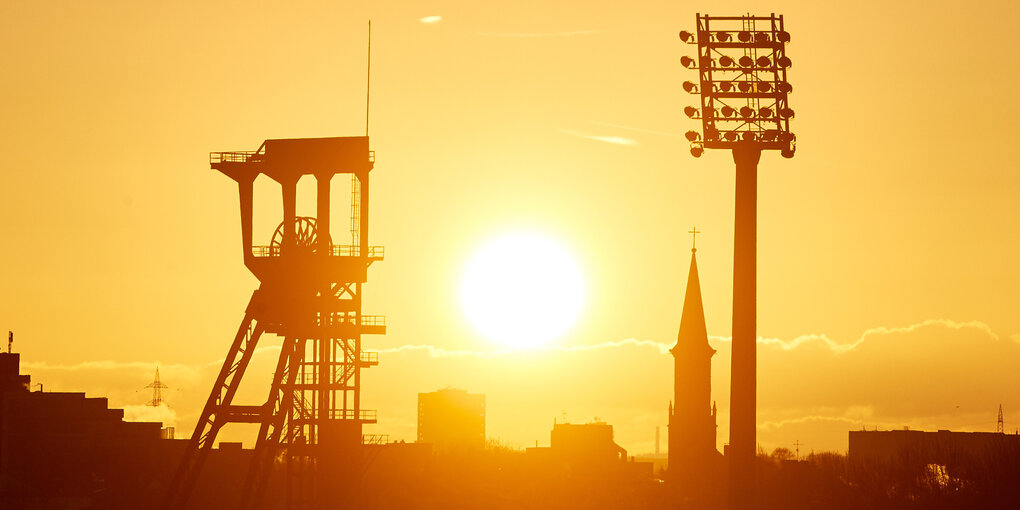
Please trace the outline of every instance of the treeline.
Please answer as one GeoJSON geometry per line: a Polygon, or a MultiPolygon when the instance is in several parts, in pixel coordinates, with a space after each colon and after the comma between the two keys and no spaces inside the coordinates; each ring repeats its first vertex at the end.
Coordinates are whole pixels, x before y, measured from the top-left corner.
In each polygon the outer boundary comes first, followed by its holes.
{"type": "Polygon", "coordinates": [[[1020,451],[1014,448],[983,452],[979,455],[925,451],[902,452],[885,458],[854,459],[838,453],[820,453],[808,455],[804,460],[795,460],[789,450],[780,448],[767,455],[759,454],[758,477],[759,496],[762,508],[787,510],[824,508],[829,509],[979,509],[1020,508],[1020,451]]]}

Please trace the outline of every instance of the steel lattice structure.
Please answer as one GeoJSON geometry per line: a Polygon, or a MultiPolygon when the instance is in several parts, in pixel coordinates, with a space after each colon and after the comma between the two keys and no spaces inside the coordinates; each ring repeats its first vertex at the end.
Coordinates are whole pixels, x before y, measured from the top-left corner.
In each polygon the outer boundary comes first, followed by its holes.
{"type": "Polygon", "coordinates": [[[357,476],[364,462],[362,424],[375,423],[376,412],[361,408],[361,370],[378,364],[377,353],[362,350],[362,334],[385,334],[384,317],[362,315],[362,285],[366,282],[368,266],[383,259],[383,247],[368,245],[368,206],[369,172],[374,168],[374,152],[369,150],[368,137],[265,140],[258,151],[211,153],[210,166],[238,182],[244,264],[261,282],[252,297],[190,441],[190,445],[172,481],[164,509],[188,508],[188,499],[203,464],[221,428],[228,423],[258,423],[259,430],[251,465],[239,497],[239,508],[258,508],[277,459],[285,462],[288,508],[343,508],[354,500],[357,476]],[[261,337],[267,332],[283,339],[268,398],[259,405],[238,405],[233,399],[261,337]],[[282,185],[283,219],[267,246],[252,246],[253,185],[256,178],[263,174],[282,185]],[[330,239],[330,183],[335,174],[352,174],[352,245],[333,245],[330,239]],[[296,217],[296,189],[299,178],[311,174],[316,182],[316,217],[296,217]]]}

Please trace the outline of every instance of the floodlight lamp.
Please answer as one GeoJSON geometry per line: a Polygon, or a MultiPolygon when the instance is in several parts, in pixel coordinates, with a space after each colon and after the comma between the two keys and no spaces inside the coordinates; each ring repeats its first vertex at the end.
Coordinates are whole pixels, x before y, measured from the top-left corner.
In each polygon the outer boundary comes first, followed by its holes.
{"type": "Polygon", "coordinates": [[[685,91],[689,93],[696,94],[698,93],[698,86],[690,81],[685,81],[682,86],[685,91]]]}
{"type": "Polygon", "coordinates": [[[728,141],[736,141],[737,137],[737,133],[733,131],[729,131],[724,134],[724,139],[728,141]]]}
{"type": "Polygon", "coordinates": [[[778,32],[776,37],[778,41],[784,43],[788,43],[790,40],[790,35],[788,32],[784,31],[779,31],[781,32],[778,32]]]}
{"type": "Polygon", "coordinates": [[[693,34],[692,34],[686,30],[684,31],[679,32],[679,36],[682,41],[686,43],[686,42],[690,42],[693,38],[693,34]]]}
{"type": "Polygon", "coordinates": [[[680,60],[681,65],[687,68],[692,68],[690,69],[696,68],[695,61],[691,57],[687,56],[682,56],[680,60]]]}
{"type": "Polygon", "coordinates": [[[731,37],[729,33],[724,31],[720,31],[716,33],[716,38],[718,42],[720,42],[724,43],[730,41],[731,37]]]}
{"type": "Polygon", "coordinates": [[[738,39],[742,42],[746,42],[745,43],[750,41],[752,37],[750,32],[748,31],[740,31],[738,35],[738,39]]]}
{"type": "Polygon", "coordinates": [[[749,92],[752,83],[744,81],[738,83],[738,87],[740,91],[745,93],[749,92]]]}
{"type": "Polygon", "coordinates": [[[746,131],[742,133],[742,137],[743,141],[748,141],[746,142],[754,141],[755,136],[753,132],[749,131],[746,131]]]}
{"type": "Polygon", "coordinates": [[[695,142],[700,140],[700,133],[694,130],[690,130],[685,133],[685,137],[691,142],[695,142]]]}
{"type": "Polygon", "coordinates": [[[784,56],[780,58],[777,61],[778,66],[785,68],[790,67],[792,64],[791,60],[788,57],[784,56]]]}
{"type": "Polygon", "coordinates": [[[754,61],[751,57],[747,56],[744,56],[740,57],[739,62],[740,66],[747,68],[747,67],[751,67],[753,65],[754,61]]]}
{"type": "Polygon", "coordinates": [[[722,115],[725,117],[731,117],[735,114],[735,110],[732,107],[728,106],[724,106],[721,110],[722,115]]]}
{"type": "Polygon", "coordinates": [[[757,58],[756,62],[759,68],[760,67],[765,68],[770,67],[771,63],[770,59],[766,56],[761,56],[757,58]]]}
{"type": "Polygon", "coordinates": [[[699,157],[703,154],[704,150],[703,146],[699,144],[692,144],[691,147],[690,151],[692,155],[693,156],[697,158],[699,157]]]}
{"type": "Polygon", "coordinates": [[[699,112],[697,108],[693,106],[687,106],[684,108],[684,112],[689,118],[696,119],[697,117],[699,112]]]}
{"type": "Polygon", "coordinates": [[[722,67],[732,67],[734,64],[734,59],[728,56],[724,56],[720,58],[719,62],[722,67]]]}
{"type": "Polygon", "coordinates": [[[766,119],[772,117],[773,113],[772,109],[771,109],[767,107],[764,107],[759,110],[759,116],[766,119]]]}
{"type": "Polygon", "coordinates": [[[759,92],[768,93],[771,89],[771,85],[769,82],[765,81],[761,81],[757,82],[759,92]]]}
{"type": "Polygon", "coordinates": [[[780,92],[785,93],[787,94],[792,93],[792,85],[787,82],[780,82],[777,86],[777,90],[780,92]]]}
{"type": "Polygon", "coordinates": [[[781,108],[778,113],[781,117],[789,119],[794,117],[795,113],[792,109],[788,108],[781,108]]]}
{"type": "Polygon", "coordinates": [[[765,43],[769,41],[770,39],[768,33],[764,32],[757,32],[754,39],[756,43],[765,43]]]}
{"type": "Polygon", "coordinates": [[[748,106],[745,106],[740,109],[741,116],[745,118],[749,118],[753,117],[755,112],[754,109],[748,106]]]}
{"type": "Polygon", "coordinates": [[[762,133],[762,138],[764,141],[768,141],[770,142],[775,140],[777,135],[777,131],[775,130],[767,130],[762,133]]]}
{"type": "Polygon", "coordinates": [[[720,89],[724,92],[730,92],[733,88],[733,83],[728,81],[727,81],[719,83],[720,89]]]}

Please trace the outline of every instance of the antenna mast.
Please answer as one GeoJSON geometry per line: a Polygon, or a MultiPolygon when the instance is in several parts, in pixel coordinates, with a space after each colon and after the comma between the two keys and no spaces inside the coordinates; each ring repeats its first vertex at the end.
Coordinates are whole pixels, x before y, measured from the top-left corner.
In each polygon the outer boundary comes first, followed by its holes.
{"type": "Polygon", "coordinates": [[[367,137],[369,132],[369,111],[370,89],[371,58],[371,19],[368,22],[368,54],[367,63],[366,86],[366,128],[365,132],[367,137]]]}
{"type": "Polygon", "coordinates": [[[998,412],[996,432],[1000,433],[1004,433],[1004,425],[1002,405],[1000,403],[999,407],[998,412]]]}

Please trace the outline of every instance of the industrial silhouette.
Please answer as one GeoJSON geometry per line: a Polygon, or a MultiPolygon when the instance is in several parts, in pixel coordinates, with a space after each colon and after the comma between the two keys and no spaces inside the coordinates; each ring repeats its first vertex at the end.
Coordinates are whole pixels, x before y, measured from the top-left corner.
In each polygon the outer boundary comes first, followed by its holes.
{"type": "Polygon", "coordinates": [[[243,262],[262,284],[254,293],[181,462],[167,492],[164,509],[187,508],[189,495],[220,429],[228,423],[256,423],[260,426],[248,473],[239,495],[238,509],[259,507],[276,458],[283,453],[287,472],[287,503],[290,508],[321,508],[347,497],[357,489],[356,481],[362,471],[362,424],[376,422],[376,412],[361,405],[361,370],[378,364],[377,354],[362,349],[362,334],[385,334],[384,318],[362,314],[362,290],[370,264],[383,259],[383,248],[368,245],[369,173],[375,165],[367,136],[266,140],[256,152],[212,152],[210,166],[237,182],[240,202],[243,262]],[[271,333],[284,338],[267,401],[257,405],[238,405],[232,401],[262,334],[271,333]],[[252,246],[253,184],[262,174],[282,185],[283,219],[267,246],[252,246]],[[334,245],[330,235],[330,183],[335,174],[352,174],[350,245],[334,245]],[[296,189],[299,178],[311,174],[316,182],[316,217],[296,216],[296,189]]]}
{"type": "MultiPolygon", "coordinates": [[[[788,34],[782,16],[697,16],[695,32],[680,31],[680,39],[697,48],[697,57],[683,56],[682,65],[700,74],[682,85],[701,102],[683,110],[702,127],[687,133],[692,156],[699,157],[708,149],[731,150],[736,172],[735,193],[730,439],[722,454],[717,449],[717,410],[711,390],[713,348],[709,344],[696,247],[698,229],[692,228],[691,258],[676,343],[670,350],[674,370],[672,399],[667,406],[667,462],[663,471],[617,444],[612,424],[599,420],[579,424],[553,419],[548,444],[521,449],[486,436],[486,396],[452,388],[418,394],[416,442],[392,442],[386,434],[364,434],[363,425],[377,423],[377,412],[362,405],[362,371],[379,364],[378,352],[365,350],[363,335],[386,334],[386,318],[362,313],[362,297],[370,266],[384,258],[383,247],[369,245],[369,176],[376,158],[366,136],[265,140],[257,151],[211,153],[210,166],[238,185],[243,263],[260,282],[250,300],[191,436],[182,440],[161,423],[125,421],[125,411],[82,393],[32,391],[32,377],[21,373],[21,354],[13,352],[14,332],[9,332],[7,352],[0,352],[0,509],[112,509],[163,508],[167,510],[282,509],[582,509],[1020,508],[1020,434],[1004,434],[1003,407],[999,405],[995,432],[887,430],[848,431],[848,454],[812,453],[802,459],[799,439],[791,450],[756,451],[756,325],[757,173],[762,151],[773,150],[788,158],[795,154],[796,138],[790,130],[788,34]],[[268,333],[282,340],[266,399],[255,403],[234,402],[258,344],[268,333]],[[280,185],[283,215],[267,245],[256,245],[253,232],[254,182],[263,175],[280,185]],[[330,186],[335,176],[351,174],[349,244],[334,244],[330,186]],[[253,448],[216,440],[224,427],[234,424],[258,425],[253,448]],[[315,216],[297,216],[297,185],[307,175],[315,182],[315,216]]],[[[157,366],[148,407],[164,406],[163,383],[157,366]]],[[[656,426],[654,452],[659,457],[660,430],[656,426]]]]}
{"type": "Polygon", "coordinates": [[[731,377],[730,442],[726,453],[729,460],[729,496],[731,509],[753,508],[755,504],[754,460],[756,444],[756,327],[757,167],[763,150],[779,150],[783,157],[793,157],[797,139],[788,126],[795,113],[788,107],[788,95],[793,90],[787,79],[787,69],[792,65],[784,50],[791,37],[785,29],[783,16],[712,16],[697,14],[697,32],[680,31],[681,40],[697,47],[697,58],[684,57],[680,64],[699,73],[699,82],[684,81],[684,90],[700,97],[700,107],[688,106],[684,111],[691,119],[701,119],[702,129],[687,131],[693,157],[700,157],[706,148],[731,150],[736,169],[735,190],[733,301],[731,377]]]}

